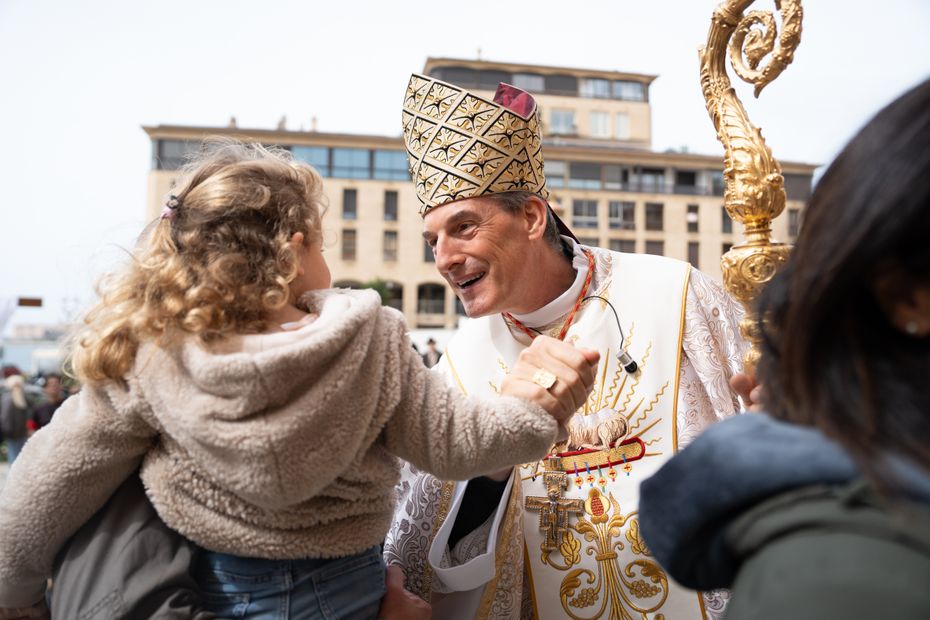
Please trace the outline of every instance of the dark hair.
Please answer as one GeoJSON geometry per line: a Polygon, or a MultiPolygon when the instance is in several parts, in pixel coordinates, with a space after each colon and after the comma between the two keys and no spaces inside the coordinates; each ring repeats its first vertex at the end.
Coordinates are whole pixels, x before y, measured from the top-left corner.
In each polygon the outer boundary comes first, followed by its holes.
{"type": "MultiPolygon", "coordinates": [[[[512,191],[486,195],[495,201],[500,208],[512,214],[519,210],[531,196],[537,196],[546,203],[545,199],[530,191],[512,191]]],[[[547,209],[547,221],[543,239],[555,250],[571,260],[572,256],[572,250],[562,239],[555,221],[549,209],[547,209]]]]}
{"type": "Polygon", "coordinates": [[[930,81],[923,82],[883,109],[848,144],[824,174],[811,198],[797,244],[786,266],[760,295],[759,311],[769,322],[761,325],[764,341],[758,375],[767,392],[767,406],[774,417],[818,428],[839,442],[872,480],[883,482],[880,454],[898,453],[930,471],[930,339],[905,335],[890,322],[875,291],[876,277],[892,274],[902,280],[895,300],[908,300],[915,286],[930,283],[930,81]]]}

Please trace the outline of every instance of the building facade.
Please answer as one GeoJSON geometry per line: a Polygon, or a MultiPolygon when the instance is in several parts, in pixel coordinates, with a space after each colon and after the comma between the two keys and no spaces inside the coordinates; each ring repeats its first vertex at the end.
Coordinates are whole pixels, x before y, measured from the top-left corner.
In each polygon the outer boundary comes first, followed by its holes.
{"type": "MultiPolygon", "coordinates": [[[[453,59],[428,58],[423,73],[491,97],[499,82],[507,82],[534,94],[543,119],[545,168],[551,204],[583,243],[620,251],[660,254],[686,261],[719,280],[721,254],[742,237],[723,207],[722,157],[651,150],[651,115],[648,89],[655,76],[627,73],[453,59]]],[[[148,190],[148,217],[156,217],[187,154],[197,151],[205,137],[229,136],[287,148],[297,158],[314,166],[324,178],[329,208],[322,220],[328,260],[336,285],[356,287],[380,279],[387,288],[390,304],[403,311],[411,328],[454,327],[463,311],[452,292],[434,268],[432,253],[422,239],[422,224],[401,137],[222,127],[158,126],[144,128],[152,141],[152,167],[148,190]]],[[[791,242],[796,237],[804,204],[809,196],[814,165],[782,161],[788,203],[784,212],[773,224],[774,238],[791,242]]]]}

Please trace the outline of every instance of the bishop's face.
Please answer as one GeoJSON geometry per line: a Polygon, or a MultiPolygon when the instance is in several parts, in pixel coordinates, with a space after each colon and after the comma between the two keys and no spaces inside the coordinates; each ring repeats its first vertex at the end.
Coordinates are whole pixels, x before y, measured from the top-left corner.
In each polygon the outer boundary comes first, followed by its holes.
{"type": "Polygon", "coordinates": [[[424,218],[424,237],[434,251],[437,270],[448,282],[461,301],[468,317],[479,317],[504,311],[521,313],[536,310],[525,306],[528,298],[527,290],[533,283],[528,262],[530,240],[525,219],[502,209],[494,200],[486,197],[475,197],[451,203],[429,210],[424,218]]]}

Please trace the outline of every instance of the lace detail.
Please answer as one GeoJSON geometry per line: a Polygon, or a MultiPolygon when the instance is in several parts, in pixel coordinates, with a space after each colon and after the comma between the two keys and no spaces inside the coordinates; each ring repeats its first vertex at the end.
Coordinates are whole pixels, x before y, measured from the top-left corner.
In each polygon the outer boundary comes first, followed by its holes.
{"type": "MultiPolygon", "coordinates": [[[[740,305],[732,299],[718,283],[699,271],[692,270],[687,296],[683,349],[697,378],[702,385],[714,416],[719,420],[740,412],[739,400],[729,385],[730,377],[742,370],[742,359],[747,346],[740,336],[738,325],[744,314],[740,305]]],[[[696,394],[693,402],[703,401],[696,394]]]]}
{"type": "Polygon", "coordinates": [[[700,432],[718,420],[705,388],[687,355],[683,355],[679,376],[679,395],[677,415],[678,443],[678,450],[682,449],[700,434],[700,432]]]}
{"type": "Polygon", "coordinates": [[[404,462],[401,471],[401,479],[395,489],[397,502],[393,521],[385,539],[383,556],[387,565],[400,565],[406,575],[406,588],[425,600],[430,601],[430,588],[429,577],[433,573],[429,568],[427,558],[438,507],[441,503],[442,482],[430,474],[419,471],[408,463],[404,462]]]}
{"type": "Polygon", "coordinates": [[[707,620],[722,620],[724,617],[724,612],[731,597],[730,590],[720,589],[702,593],[707,620]]]}

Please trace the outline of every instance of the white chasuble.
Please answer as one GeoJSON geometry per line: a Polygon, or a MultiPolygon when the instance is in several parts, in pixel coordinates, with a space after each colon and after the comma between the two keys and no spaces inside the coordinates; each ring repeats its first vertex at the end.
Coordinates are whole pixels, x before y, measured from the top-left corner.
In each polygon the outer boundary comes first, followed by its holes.
{"type": "MultiPolygon", "coordinates": [[[[609,300],[615,310],[597,298],[584,303],[565,338],[577,346],[598,350],[601,357],[592,394],[572,420],[572,427],[595,426],[611,416],[623,417],[618,436],[609,438],[609,449],[580,449],[576,446],[556,446],[553,459],[516,466],[498,508],[486,524],[449,551],[447,540],[467,483],[442,483],[405,465],[400,491],[400,505],[386,543],[386,560],[404,566],[408,588],[434,603],[434,618],[463,618],[683,619],[714,617],[701,595],[675,585],[652,557],[638,532],[638,485],[677,451],[681,432],[696,433],[682,417],[707,418],[706,403],[725,410],[715,415],[731,415],[735,404],[730,393],[709,395],[713,381],[694,371],[683,352],[687,301],[695,296],[689,290],[690,265],[654,256],[621,254],[592,248],[597,263],[590,293],[609,300]],[[621,347],[639,364],[636,372],[627,374],[616,358],[621,347]],[[704,383],[701,397],[682,395],[680,386],[704,383]],[[678,402],[685,398],[697,407],[678,402]]],[[[467,394],[493,396],[529,340],[496,316],[467,321],[451,341],[440,364],[452,383],[467,394]]],[[[729,369],[740,345],[709,366],[729,369]]],[[[719,594],[709,605],[722,604],[719,594]]]]}

